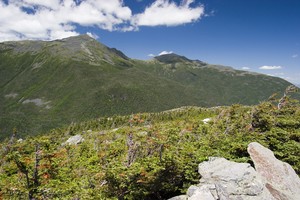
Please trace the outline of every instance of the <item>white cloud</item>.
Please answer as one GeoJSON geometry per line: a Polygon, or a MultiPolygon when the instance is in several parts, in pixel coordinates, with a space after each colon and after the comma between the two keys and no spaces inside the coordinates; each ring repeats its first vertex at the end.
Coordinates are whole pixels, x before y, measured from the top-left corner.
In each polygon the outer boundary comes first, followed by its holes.
{"type": "Polygon", "coordinates": [[[215,16],[215,12],[217,11],[213,10],[209,11],[211,12],[207,12],[203,15],[206,17],[210,17],[215,16]]]}
{"type": "Polygon", "coordinates": [[[163,52],[159,53],[159,56],[168,54],[172,54],[174,52],[172,51],[161,51],[163,52]]]}
{"type": "Polygon", "coordinates": [[[291,58],[296,58],[300,55],[297,54],[295,54],[291,56],[293,57],[291,58]]]}
{"type": "Polygon", "coordinates": [[[248,67],[242,67],[242,70],[250,70],[250,68],[248,67]]]}
{"type": "Polygon", "coordinates": [[[96,26],[100,28],[112,31],[117,29],[119,25],[125,23],[131,19],[132,15],[131,10],[127,7],[123,5],[122,1],[116,0],[87,0],[77,4],[72,0],[53,0],[49,1],[37,0],[12,0],[7,4],[3,3],[3,1],[0,1],[0,37],[0,41],[15,39],[40,39],[49,40],[62,38],[77,35],[75,23],[82,26],[96,26]]]}
{"type": "Polygon", "coordinates": [[[162,25],[169,26],[175,26],[181,24],[190,23],[200,19],[203,14],[204,16],[204,7],[200,5],[196,7],[190,7],[191,4],[194,3],[194,0],[184,0],[179,6],[175,3],[168,0],[157,0],[145,9],[144,13],[138,14],[134,16],[134,23],[138,26],[158,26],[162,25]]]}
{"type": "Polygon", "coordinates": [[[282,69],[282,67],[280,66],[262,66],[258,69],[267,70],[271,70],[282,69]]]}
{"type": "Polygon", "coordinates": [[[152,54],[148,54],[149,57],[161,56],[162,55],[172,54],[174,52],[172,51],[163,51],[161,52],[157,55],[150,53],[152,54]]]}
{"type": "MultiPolygon", "coordinates": [[[[29,6],[31,7],[33,5],[37,5],[42,6],[53,9],[57,9],[59,6],[59,1],[57,0],[46,1],[44,0],[23,0],[23,5],[25,6],[29,6]]],[[[17,1],[16,3],[18,3],[17,1]]],[[[21,4],[21,1],[20,2],[21,4]]]]}
{"type": "Polygon", "coordinates": [[[43,0],[10,0],[5,2],[0,0],[0,41],[27,39],[36,39],[49,40],[58,39],[79,34],[77,30],[77,25],[89,27],[96,27],[111,31],[133,31],[137,30],[139,26],[155,26],[160,25],[173,26],[193,22],[200,19],[204,12],[204,8],[200,5],[191,7],[195,0],[182,0],[182,4],[177,4],[172,1],[166,0],[157,0],[144,10],[144,12],[133,15],[131,9],[123,4],[123,0],[87,0],[83,1],[75,0],[53,0],[49,1],[43,0]]]}
{"type": "Polygon", "coordinates": [[[100,37],[96,34],[94,34],[90,32],[87,32],[86,34],[91,37],[95,39],[98,39],[100,37]]]}

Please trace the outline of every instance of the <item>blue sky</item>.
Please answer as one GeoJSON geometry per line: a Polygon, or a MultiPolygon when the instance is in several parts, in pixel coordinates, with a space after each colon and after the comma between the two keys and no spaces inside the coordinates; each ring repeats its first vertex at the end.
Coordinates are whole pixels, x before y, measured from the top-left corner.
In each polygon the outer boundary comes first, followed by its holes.
{"type": "Polygon", "coordinates": [[[126,0],[122,1],[116,0],[66,0],[62,1],[56,0],[49,1],[39,0],[0,0],[0,41],[27,39],[37,39],[48,40],[57,39],[79,34],[88,33],[108,46],[117,48],[124,52],[129,57],[143,60],[150,59],[149,54],[158,55],[162,52],[173,52],[193,59],[197,59],[214,64],[220,64],[246,70],[278,76],[294,83],[300,84],[300,0],[294,0],[168,0],[126,0]]]}

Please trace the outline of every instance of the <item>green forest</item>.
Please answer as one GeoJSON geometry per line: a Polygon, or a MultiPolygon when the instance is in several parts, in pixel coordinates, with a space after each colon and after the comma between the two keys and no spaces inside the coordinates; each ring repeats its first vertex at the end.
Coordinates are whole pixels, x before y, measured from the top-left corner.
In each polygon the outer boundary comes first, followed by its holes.
{"type": "Polygon", "coordinates": [[[228,106],[237,103],[245,105],[255,105],[264,100],[275,92],[283,92],[291,83],[280,78],[256,73],[238,70],[220,65],[209,64],[196,60],[192,60],[176,54],[162,55],[147,61],[131,59],[118,50],[106,46],[86,35],[81,35],[54,41],[33,41],[0,43],[0,140],[10,135],[13,128],[17,128],[19,136],[34,135],[48,132],[52,129],[63,127],[73,122],[79,123],[83,121],[88,121],[102,116],[125,115],[143,112],[159,112],[184,106],[197,106],[201,107],[228,106]]]}
{"type": "Polygon", "coordinates": [[[80,123],[72,123],[68,127],[51,130],[48,134],[19,138],[19,134],[22,130],[12,129],[11,136],[0,143],[0,199],[167,199],[186,192],[187,187],[192,184],[197,184],[200,178],[197,169],[198,164],[212,156],[221,157],[238,162],[251,162],[246,149],[248,144],[255,141],[272,150],[277,158],[290,164],[299,176],[300,172],[300,103],[286,94],[292,91],[288,90],[283,97],[275,94],[268,99],[254,106],[235,105],[208,108],[194,107],[185,107],[157,113],[140,113],[123,116],[104,117],[80,123]],[[69,138],[78,135],[82,136],[82,140],[77,144],[70,144],[66,142],[69,138]]]}

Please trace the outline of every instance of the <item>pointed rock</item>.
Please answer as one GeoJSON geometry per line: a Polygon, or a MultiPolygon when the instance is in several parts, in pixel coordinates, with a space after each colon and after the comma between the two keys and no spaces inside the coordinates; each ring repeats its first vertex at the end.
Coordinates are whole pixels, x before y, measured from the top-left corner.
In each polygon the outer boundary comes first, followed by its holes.
{"type": "Polygon", "coordinates": [[[272,151],[264,147],[260,144],[256,142],[248,144],[248,152],[255,166],[257,172],[265,179],[267,188],[274,198],[280,200],[300,200],[300,180],[298,176],[290,165],[277,159],[274,155],[272,151]]]}

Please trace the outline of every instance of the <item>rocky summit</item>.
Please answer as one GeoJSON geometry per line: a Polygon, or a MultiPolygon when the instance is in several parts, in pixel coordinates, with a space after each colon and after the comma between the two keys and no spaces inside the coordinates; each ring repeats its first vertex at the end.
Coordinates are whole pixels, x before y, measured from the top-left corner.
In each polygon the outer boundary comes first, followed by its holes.
{"type": "Polygon", "coordinates": [[[249,163],[238,163],[226,160],[226,158],[210,157],[209,160],[199,164],[199,173],[201,177],[199,184],[190,186],[186,195],[177,196],[168,200],[300,200],[300,179],[290,165],[275,158],[273,152],[258,143],[254,142],[248,145],[248,151],[255,166],[255,170],[249,163]]]}

